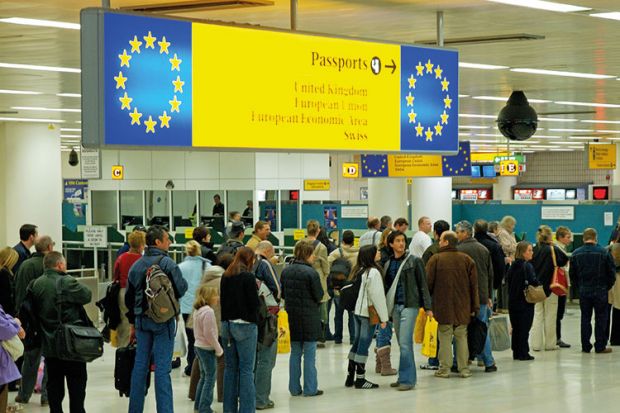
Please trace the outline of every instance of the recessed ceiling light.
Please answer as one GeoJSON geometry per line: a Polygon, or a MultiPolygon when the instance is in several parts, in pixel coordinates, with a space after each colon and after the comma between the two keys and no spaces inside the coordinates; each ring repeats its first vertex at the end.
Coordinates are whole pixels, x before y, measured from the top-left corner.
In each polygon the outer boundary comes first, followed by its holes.
{"type": "Polygon", "coordinates": [[[509,5],[525,7],[545,10],[549,11],[562,12],[577,12],[591,10],[591,8],[562,3],[553,2],[549,1],[537,0],[488,0],[492,2],[505,4],[509,5]]]}
{"type": "Polygon", "coordinates": [[[0,89],[0,94],[7,94],[26,95],[39,95],[43,93],[41,92],[30,91],[16,90],[12,90],[0,89]]]}
{"type": "Polygon", "coordinates": [[[459,125],[459,129],[487,129],[491,127],[489,126],[471,125],[459,125]]]}
{"type": "Polygon", "coordinates": [[[471,63],[463,62],[459,62],[459,67],[462,68],[480,69],[485,70],[494,70],[507,69],[510,67],[506,66],[494,65],[485,64],[471,63]]]}
{"type": "Polygon", "coordinates": [[[0,68],[21,69],[25,70],[48,71],[57,72],[76,73],[80,73],[81,69],[77,68],[57,67],[36,65],[8,63],[0,62],[0,68]]]}
{"type": "Polygon", "coordinates": [[[569,77],[583,78],[594,79],[603,79],[614,78],[615,76],[600,74],[584,73],[576,72],[560,71],[540,69],[526,68],[513,68],[509,70],[516,72],[534,74],[547,75],[569,77]]]}
{"type": "Polygon", "coordinates": [[[0,121],[7,121],[12,122],[10,121],[19,122],[33,122],[52,123],[62,123],[66,122],[64,120],[52,119],[27,118],[18,118],[0,117],[0,121]]]}
{"type": "Polygon", "coordinates": [[[80,28],[80,24],[47,20],[32,19],[26,18],[13,17],[11,18],[4,18],[0,19],[0,22],[6,23],[44,27],[62,28],[66,29],[79,30],[80,28]]]}
{"type": "Polygon", "coordinates": [[[590,16],[595,17],[609,19],[616,20],[620,20],[620,12],[606,12],[604,13],[596,13],[590,14],[590,16]]]}
{"type": "Polygon", "coordinates": [[[578,119],[566,118],[553,118],[539,117],[538,119],[539,121],[556,122],[574,122],[578,121],[578,119]]]}
{"type": "Polygon", "coordinates": [[[65,112],[72,112],[77,113],[81,112],[81,109],[58,108],[33,107],[23,107],[19,106],[17,107],[13,107],[10,109],[20,110],[41,111],[65,112]]]}
{"type": "Polygon", "coordinates": [[[611,124],[620,124],[620,121],[616,121],[600,120],[581,120],[581,122],[586,123],[594,123],[611,124]]]}
{"type": "Polygon", "coordinates": [[[596,107],[615,108],[620,108],[620,104],[616,104],[596,103],[580,102],[560,101],[556,101],[553,103],[565,105],[580,106],[596,107]]]}
{"type": "Polygon", "coordinates": [[[495,119],[498,117],[494,115],[489,115],[471,114],[461,114],[460,112],[459,117],[468,118],[480,118],[491,119],[495,119]]]}
{"type": "Polygon", "coordinates": [[[81,98],[81,94],[75,93],[58,93],[57,96],[62,97],[68,97],[81,98]]]}

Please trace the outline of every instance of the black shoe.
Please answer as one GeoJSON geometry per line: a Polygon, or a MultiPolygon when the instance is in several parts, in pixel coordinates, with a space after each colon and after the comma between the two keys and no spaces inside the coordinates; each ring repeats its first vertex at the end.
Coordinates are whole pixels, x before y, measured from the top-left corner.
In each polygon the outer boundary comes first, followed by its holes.
{"type": "Polygon", "coordinates": [[[523,356],[518,358],[519,361],[530,361],[535,359],[535,357],[528,354],[529,355],[523,356]]]}
{"type": "Polygon", "coordinates": [[[560,339],[557,343],[557,345],[561,348],[570,348],[571,346],[570,344],[566,343],[561,340],[560,339]]]}
{"type": "Polygon", "coordinates": [[[175,369],[180,367],[181,365],[181,359],[177,357],[176,359],[172,361],[171,366],[172,369],[175,369]]]}
{"type": "Polygon", "coordinates": [[[458,373],[458,367],[454,366],[452,366],[450,370],[452,371],[450,372],[457,373],[458,373]]]}
{"type": "Polygon", "coordinates": [[[496,365],[494,364],[495,365],[485,367],[485,373],[497,372],[496,371],[498,370],[496,365]]]}
{"type": "Polygon", "coordinates": [[[324,394],[324,391],[322,390],[317,390],[317,392],[315,394],[311,395],[304,395],[304,397],[312,397],[319,396],[324,394]]]}
{"type": "Polygon", "coordinates": [[[379,385],[371,382],[367,380],[364,378],[359,378],[355,380],[355,388],[358,389],[374,389],[379,387],[379,385]]]}

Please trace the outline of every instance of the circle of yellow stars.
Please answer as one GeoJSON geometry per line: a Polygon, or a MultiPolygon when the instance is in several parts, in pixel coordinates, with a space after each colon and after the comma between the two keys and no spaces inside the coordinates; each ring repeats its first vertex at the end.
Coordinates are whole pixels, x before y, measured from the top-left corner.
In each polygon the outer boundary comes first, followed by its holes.
{"type": "Polygon", "coordinates": [[[364,168],[371,174],[375,176],[383,173],[385,171],[383,170],[387,168],[387,156],[383,156],[381,162],[381,164],[377,170],[375,171],[366,165],[367,163],[366,157],[363,157],[362,162],[363,169],[364,168]]]}
{"type": "Polygon", "coordinates": [[[409,93],[405,96],[406,102],[406,106],[411,108],[408,113],[409,123],[415,125],[416,137],[425,137],[425,141],[432,141],[434,136],[442,136],[444,126],[448,124],[449,115],[446,113],[446,109],[451,109],[452,101],[449,94],[449,82],[446,77],[443,77],[443,69],[438,65],[434,65],[429,58],[427,63],[423,64],[420,60],[416,66],[416,74],[411,74],[408,80],[408,84],[409,93]],[[429,74],[439,80],[442,88],[442,92],[446,92],[445,96],[443,100],[444,104],[444,108],[443,112],[440,116],[441,119],[434,125],[430,125],[425,128],[419,121],[416,123],[417,114],[414,109],[415,96],[413,95],[411,90],[415,90],[418,77],[422,77],[429,74]]]}
{"type": "MultiPolygon", "coordinates": [[[[126,90],[126,83],[129,79],[123,75],[123,67],[130,68],[130,62],[133,57],[142,53],[141,47],[144,44],[144,52],[148,49],[156,50],[155,43],[159,46],[159,55],[165,54],[170,56],[169,48],[171,44],[164,35],[159,42],[150,30],[147,35],[142,37],[144,43],[135,35],[128,42],[131,48],[128,55],[127,49],[123,49],[123,53],[118,55],[120,62],[120,70],[114,78],[116,82],[116,90],[121,89],[125,90],[124,95],[119,98],[121,105],[121,110],[127,110],[131,121],[131,125],[140,125],[143,123],[146,129],[145,133],[151,133],[155,134],[157,123],[150,114],[146,120],[142,121],[143,114],[139,112],[138,106],[133,106],[132,112],[132,105],[133,99],[128,94],[126,90]]],[[[170,116],[165,109],[161,115],[155,115],[159,120],[159,129],[170,128],[171,114],[175,112],[180,113],[180,108],[182,101],[178,100],[177,93],[183,93],[183,87],[185,83],[178,74],[176,79],[171,82],[174,88],[173,95],[173,99],[168,101],[170,108],[170,116]]],[[[176,71],[180,73],[182,60],[175,53],[169,60],[171,67],[171,72],[176,71]]]]}
{"type": "Polygon", "coordinates": [[[466,173],[466,167],[468,166],[469,156],[467,150],[463,148],[463,146],[459,144],[459,152],[457,156],[464,156],[464,161],[460,168],[457,167],[455,168],[450,167],[450,163],[448,161],[447,157],[442,157],[442,161],[448,170],[456,175],[463,173],[470,175],[466,173]]]}

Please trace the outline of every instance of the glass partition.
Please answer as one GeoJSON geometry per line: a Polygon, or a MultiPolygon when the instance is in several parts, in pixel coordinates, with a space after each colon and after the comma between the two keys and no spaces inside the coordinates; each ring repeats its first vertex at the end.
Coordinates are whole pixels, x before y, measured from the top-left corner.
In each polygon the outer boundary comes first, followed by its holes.
{"type": "Polygon", "coordinates": [[[299,190],[280,190],[281,208],[281,220],[282,224],[281,229],[300,228],[299,219],[299,190]]]}
{"type": "Polygon", "coordinates": [[[226,197],[228,205],[227,209],[230,215],[234,210],[241,214],[241,219],[247,227],[253,226],[253,191],[249,190],[232,190],[227,192],[227,197],[226,197]]]}
{"type": "Polygon", "coordinates": [[[143,209],[144,199],[144,195],[143,191],[119,191],[120,203],[120,212],[121,218],[120,225],[120,229],[126,229],[127,226],[132,227],[136,225],[144,225],[143,209]]]}
{"type": "Polygon", "coordinates": [[[226,212],[225,199],[225,191],[213,190],[206,190],[202,191],[199,191],[200,209],[200,224],[213,228],[221,233],[225,233],[225,224],[227,220],[225,216],[226,212]],[[216,207],[214,197],[219,194],[220,202],[216,207]]]}
{"type": "Polygon", "coordinates": [[[278,191],[270,190],[259,190],[257,192],[259,203],[259,219],[270,223],[271,230],[272,232],[279,231],[278,220],[277,221],[278,213],[277,215],[278,205],[278,191]]]}
{"type": "Polygon", "coordinates": [[[172,191],[172,200],[173,222],[174,230],[178,227],[194,227],[196,222],[197,212],[196,195],[196,191],[172,191]]]}
{"type": "Polygon", "coordinates": [[[103,225],[117,227],[117,212],[118,202],[117,191],[91,191],[92,217],[92,221],[93,225],[103,225]]]}
{"type": "Polygon", "coordinates": [[[170,228],[170,214],[168,198],[169,194],[169,191],[145,191],[146,218],[148,225],[161,225],[170,228]]]}

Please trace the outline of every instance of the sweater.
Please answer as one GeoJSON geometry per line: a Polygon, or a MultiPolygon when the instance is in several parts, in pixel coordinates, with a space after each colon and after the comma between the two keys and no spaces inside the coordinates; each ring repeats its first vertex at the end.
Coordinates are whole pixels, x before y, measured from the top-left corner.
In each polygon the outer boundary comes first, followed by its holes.
{"type": "Polygon", "coordinates": [[[221,321],[245,320],[246,322],[257,323],[257,319],[259,306],[259,301],[256,280],[253,274],[248,272],[242,272],[238,274],[229,276],[223,275],[220,286],[221,321]]]}
{"type": "Polygon", "coordinates": [[[218,340],[218,328],[214,311],[210,306],[206,305],[194,312],[194,325],[195,347],[215,351],[216,356],[220,357],[223,353],[223,350],[218,340]]]}
{"type": "Polygon", "coordinates": [[[114,272],[113,281],[119,281],[121,288],[126,288],[129,274],[129,271],[135,262],[139,260],[143,256],[140,254],[130,252],[126,252],[118,257],[114,265],[114,272]]]}
{"type": "Polygon", "coordinates": [[[200,285],[203,275],[204,270],[209,266],[208,261],[200,256],[187,256],[183,262],[179,264],[179,268],[183,277],[187,283],[188,286],[187,291],[180,300],[181,312],[183,314],[189,314],[192,312],[196,291],[200,285]]]}
{"type": "MultiPolygon", "coordinates": [[[[19,370],[9,354],[4,348],[0,347],[0,387],[8,383],[15,381],[21,377],[19,370]]],[[[4,312],[2,308],[0,308],[0,340],[9,340],[18,334],[20,328],[14,318],[4,312]]]]}
{"type": "Polygon", "coordinates": [[[354,313],[359,316],[365,317],[369,317],[368,307],[373,304],[379,316],[381,322],[387,322],[389,319],[382,277],[380,272],[375,268],[370,268],[370,270],[366,270],[361,274],[362,280],[361,279],[360,291],[356,303],[354,313]]]}

